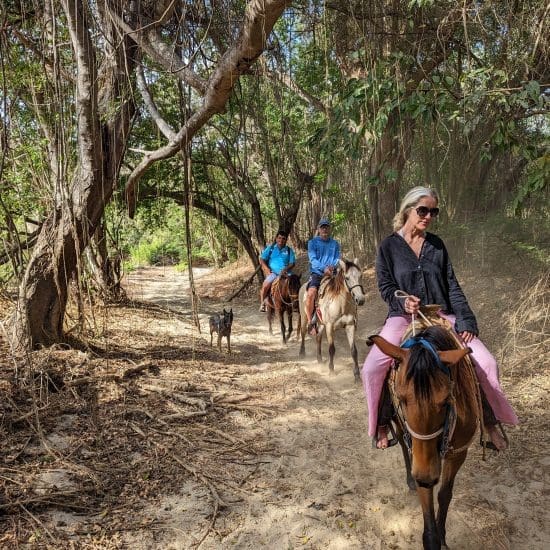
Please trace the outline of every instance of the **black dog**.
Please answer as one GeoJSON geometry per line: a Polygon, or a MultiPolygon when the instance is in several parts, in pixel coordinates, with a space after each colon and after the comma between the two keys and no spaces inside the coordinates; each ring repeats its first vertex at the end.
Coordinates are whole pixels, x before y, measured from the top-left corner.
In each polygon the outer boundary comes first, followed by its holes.
{"type": "Polygon", "coordinates": [[[218,336],[217,340],[220,353],[221,351],[221,340],[224,335],[227,339],[228,353],[231,353],[230,344],[230,339],[233,316],[232,308],[227,312],[224,307],[223,311],[223,315],[214,315],[209,318],[210,333],[211,339],[211,347],[212,345],[213,333],[216,332],[218,336]]]}

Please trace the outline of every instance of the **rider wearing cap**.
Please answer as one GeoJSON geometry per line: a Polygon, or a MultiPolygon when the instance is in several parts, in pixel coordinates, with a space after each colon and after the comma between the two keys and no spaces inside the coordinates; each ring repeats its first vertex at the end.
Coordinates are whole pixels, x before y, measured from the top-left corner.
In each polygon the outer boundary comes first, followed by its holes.
{"type": "Polygon", "coordinates": [[[331,230],[330,220],[327,218],[323,218],[319,221],[317,235],[308,242],[308,253],[310,264],[310,278],[307,284],[307,291],[305,308],[308,324],[308,330],[311,335],[317,334],[316,322],[312,319],[317,295],[323,276],[334,274],[340,258],[340,246],[338,242],[330,236],[331,230]]]}

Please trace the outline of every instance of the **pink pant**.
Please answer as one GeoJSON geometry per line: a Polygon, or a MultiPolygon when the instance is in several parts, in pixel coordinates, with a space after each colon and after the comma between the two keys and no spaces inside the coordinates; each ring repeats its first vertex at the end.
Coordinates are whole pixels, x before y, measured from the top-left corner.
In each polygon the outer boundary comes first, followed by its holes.
{"type": "MultiPolygon", "coordinates": [[[[474,338],[468,345],[472,350],[472,357],[480,385],[484,392],[497,420],[510,425],[516,425],[519,421],[500,386],[498,368],[495,358],[478,338],[474,338]]],[[[369,411],[369,436],[374,437],[377,431],[377,422],[379,403],[383,386],[388,370],[393,360],[383,353],[375,344],[367,355],[361,374],[369,411]]],[[[400,345],[402,337],[410,323],[410,316],[389,317],[380,333],[381,336],[394,345],[400,345]]],[[[444,314],[440,312],[440,316],[446,319],[454,326],[456,316],[444,314]]]]}

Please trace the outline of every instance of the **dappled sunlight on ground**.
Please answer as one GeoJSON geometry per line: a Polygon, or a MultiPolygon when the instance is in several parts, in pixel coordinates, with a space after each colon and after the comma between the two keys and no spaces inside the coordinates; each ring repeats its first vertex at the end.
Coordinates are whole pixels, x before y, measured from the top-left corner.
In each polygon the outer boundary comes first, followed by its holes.
{"type": "MultiPolygon", "coordinates": [[[[257,288],[251,287],[230,303],[224,300],[252,274],[245,263],[229,270],[197,272],[199,330],[192,323],[187,275],[170,268],[149,268],[130,273],[127,289],[130,300],[94,316],[89,348],[41,350],[32,356],[43,383],[55,384],[41,406],[43,440],[22,429],[13,432],[5,447],[7,461],[23,461],[13,485],[5,486],[12,501],[43,491],[54,504],[38,504],[34,510],[60,548],[73,548],[85,538],[94,549],[129,548],[140,550],[155,548],[250,549],[410,549],[422,547],[422,514],[416,495],[407,488],[401,453],[396,447],[383,451],[372,449],[367,432],[367,409],[361,385],[354,383],[353,364],[344,330],[336,333],[335,374],[328,373],[326,341],[323,341],[323,362],[317,363],[315,341],[306,335],[306,358],[298,358],[300,345],[295,332],[285,346],[276,319],[270,336],[266,315],[258,311],[257,288]],[[210,341],[208,317],[231,307],[234,313],[230,355],[224,338],[221,353],[210,341]]],[[[543,472],[548,469],[548,438],[541,426],[548,426],[548,352],[521,336],[513,351],[494,326],[502,322],[500,301],[492,312],[490,294],[503,280],[484,281],[472,276],[463,286],[475,304],[481,304],[487,342],[501,359],[501,380],[523,423],[510,433],[511,449],[483,462],[481,448],[474,443],[466,464],[459,473],[447,524],[449,545],[454,549],[489,548],[542,549],[550,546],[546,517],[548,496],[543,472]]],[[[361,366],[367,354],[366,337],[380,330],[387,310],[377,294],[372,269],[365,271],[366,305],[360,308],[356,341],[361,366]]],[[[35,525],[24,515],[15,516],[19,522],[7,530],[1,544],[27,539],[35,525]]],[[[7,395],[8,406],[24,407],[26,395],[7,395]]],[[[17,415],[11,408],[5,418],[24,417],[24,408],[17,415]]]]}

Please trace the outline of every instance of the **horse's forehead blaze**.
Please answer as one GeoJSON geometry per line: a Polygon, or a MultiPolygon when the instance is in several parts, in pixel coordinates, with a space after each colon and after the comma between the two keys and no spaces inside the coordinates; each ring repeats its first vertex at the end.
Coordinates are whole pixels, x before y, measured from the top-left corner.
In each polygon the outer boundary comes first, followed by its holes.
{"type": "Polygon", "coordinates": [[[355,267],[351,267],[346,271],[345,275],[347,279],[349,279],[360,280],[362,277],[362,273],[359,269],[355,267]]]}

